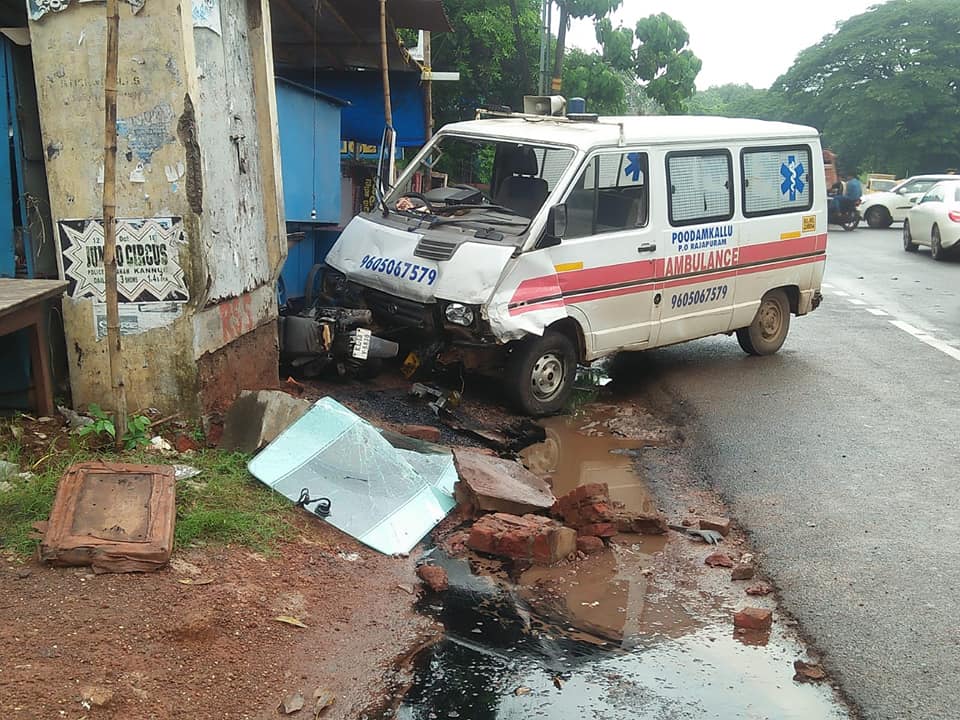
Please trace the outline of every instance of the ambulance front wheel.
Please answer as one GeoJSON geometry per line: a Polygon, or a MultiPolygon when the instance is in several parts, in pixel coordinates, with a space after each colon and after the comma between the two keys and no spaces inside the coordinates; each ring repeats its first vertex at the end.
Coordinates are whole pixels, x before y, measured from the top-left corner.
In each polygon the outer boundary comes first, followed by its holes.
{"type": "Polygon", "coordinates": [[[752,355],[768,355],[776,353],[782,346],[788,333],[790,321],[790,305],[785,292],[780,288],[764,294],[756,315],[750,326],[736,330],[738,343],[745,352],[752,355]]]}
{"type": "Polygon", "coordinates": [[[572,390],[577,364],[576,348],[565,334],[547,331],[543,336],[531,336],[521,341],[512,349],[507,362],[507,380],[514,404],[520,411],[532,416],[542,416],[559,412],[567,401],[572,390]]]}

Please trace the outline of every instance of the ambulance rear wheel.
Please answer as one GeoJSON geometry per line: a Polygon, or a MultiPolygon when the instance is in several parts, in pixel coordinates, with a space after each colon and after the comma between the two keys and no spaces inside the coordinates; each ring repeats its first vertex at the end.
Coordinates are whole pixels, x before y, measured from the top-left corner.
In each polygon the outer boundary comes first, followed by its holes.
{"type": "Polygon", "coordinates": [[[790,306],[785,292],[779,288],[765,294],[755,317],[750,326],[736,330],[737,339],[742,349],[748,354],[762,356],[776,353],[782,346],[788,333],[790,320],[790,306]]]}
{"type": "Polygon", "coordinates": [[[559,412],[566,403],[572,390],[577,364],[577,354],[572,341],[564,334],[549,331],[542,336],[533,336],[521,341],[512,349],[507,361],[507,381],[513,403],[520,411],[532,416],[542,416],[559,412]]]}

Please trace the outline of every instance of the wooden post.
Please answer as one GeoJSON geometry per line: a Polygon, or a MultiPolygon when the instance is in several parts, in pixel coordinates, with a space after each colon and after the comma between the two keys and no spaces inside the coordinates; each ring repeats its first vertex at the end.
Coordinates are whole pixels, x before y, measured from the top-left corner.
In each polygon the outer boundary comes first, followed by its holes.
{"type": "Polygon", "coordinates": [[[428,78],[425,82],[425,131],[426,141],[432,137],[434,125],[433,114],[432,87],[432,63],[431,32],[427,30],[423,32],[423,61],[424,67],[428,73],[428,78]]]}
{"type": "Polygon", "coordinates": [[[122,448],[127,425],[127,412],[123,372],[118,300],[116,248],[116,176],[117,134],[116,129],[119,26],[119,0],[106,0],[107,28],[107,47],[104,88],[105,108],[103,209],[105,290],[107,322],[107,338],[117,447],[122,448]]]}
{"type": "Polygon", "coordinates": [[[380,0],[380,32],[381,58],[383,85],[385,123],[388,130],[385,134],[385,141],[391,144],[389,151],[385,148],[381,148],[381,156],[389,157],[388,176],[388,184],[392,186],[395,179],[395,165],[392,151],[394,133],[392,119],[392,110],[389,73],[387,37],[386,0],[380,0]]]}

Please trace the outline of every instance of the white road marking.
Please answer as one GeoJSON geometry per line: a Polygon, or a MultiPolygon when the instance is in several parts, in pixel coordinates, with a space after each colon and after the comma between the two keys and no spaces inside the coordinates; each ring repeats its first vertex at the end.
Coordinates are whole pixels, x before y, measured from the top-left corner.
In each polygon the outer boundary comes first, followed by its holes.
{"type": "Polygon", "coordinates": [[[833,293],[838,296],[845,297],[849,296],[847,295],[849,294],[845,292],[840,290],[834,290],[833,293]]]}
{"type": "Polygon", "coordinates": [[[868,312],[876,316],[887,316],[890,314],[885,311],[880,309],[874,308],[867,308],[867,312],[868,312]]]}
{"type": "Polygon", "coordinates": [[[848,298],[848,300],[851,304],[863,306],[861,305],[866,305],[865,301],[853,298],[848,298]]]}
{"type": "Polygon", "coordinates": [[[960,348],[955,347],[903,321],[897,320],[890,320],[891,324],[909,334],[924,343],[940,351],[956,360],[960,361],[960,348]]]}
{"type": "Polygon", "coordinates": [[[822,282],[821,285],[822,288],[831,289],[835,288],[834,287],[831,283],[822,282]]]}

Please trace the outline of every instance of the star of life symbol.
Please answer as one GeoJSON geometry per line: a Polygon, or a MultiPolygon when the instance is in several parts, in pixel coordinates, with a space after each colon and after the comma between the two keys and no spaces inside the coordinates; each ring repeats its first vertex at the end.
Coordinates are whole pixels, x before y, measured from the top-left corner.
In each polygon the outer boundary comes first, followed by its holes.
{"type": "Polygon", "coordinates": [[[798,193],[803,193],[805,188],[805,183],[803,180],[803,176],[806,171],[802,162],[797,162],[795,156],[789,155],[786,162],[781,164],[780,173],[783,179],[780,185],[781,194],[788,196],[790,201],[796,201],[798,193]]]}
{"type": "Polygon", "coordinates": [[[631,177],[633,182],[638,182],[642,171],[639,152],[633,152],[626,155],[627,156],[628,163],[624,170],[624,176],[631,177]]]}
{"type": "MultiPolygon", "coordinates": [[[[163,242],[172,254],[165,267],[155,267],[153,272],[143,272],[141,268],[128,266],[125,262],[118,270],[118,292],[121,301],[134,301],[145,292],[162,301],[175,293],[187,294],[182,268],[176,262],[175,246],[181,233],[179,221],[171,223],[169,219],[149,219],[145,220],[117,220],[117,254],[122,253],[126,245],[131,244],[163,242]]],[[[102,221],[98,220],[61,221],[60,229],[68,246],[62,253],[71,263],[65,270],[66,277],[76,281],[72,297],[92,297],[102,303],[105,299],[104,273],[102,250],[95,262],[91,262],[91,252],[104,246],[104,233],[102,221]]]]}

